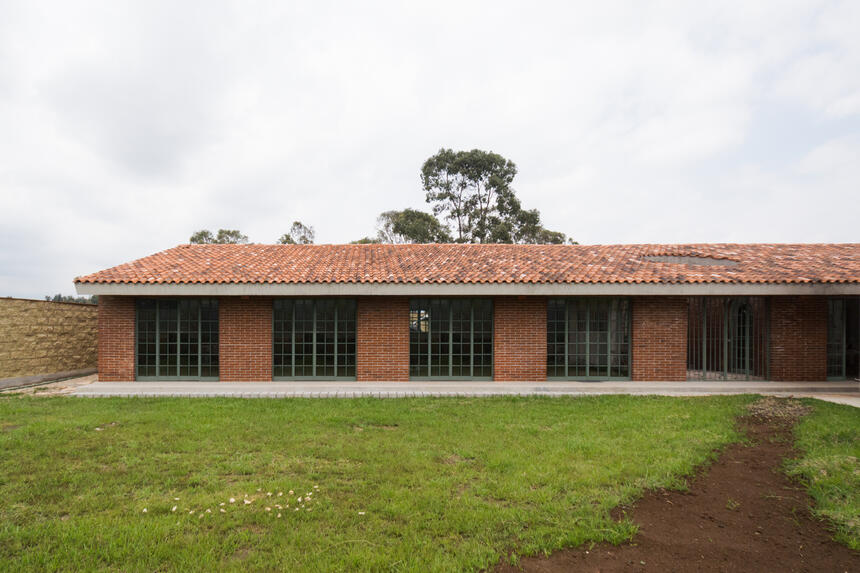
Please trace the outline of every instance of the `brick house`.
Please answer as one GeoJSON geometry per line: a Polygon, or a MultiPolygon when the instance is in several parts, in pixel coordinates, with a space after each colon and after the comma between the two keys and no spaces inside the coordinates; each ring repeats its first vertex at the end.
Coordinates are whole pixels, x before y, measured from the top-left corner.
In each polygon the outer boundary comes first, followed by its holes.
{"type": "Polygon", "coordinates": [[[860,336],[860,244],[806,244],[574,245],[250,245],[183,245],[74,280],[79,294],[99,294],[99,378],[108,381],[188,379],[234,381],[309,379],[376,381],[483,379],[500,381],[587,380],[756,380],[805,381],[858,378],[858,340],[860,336]]]}

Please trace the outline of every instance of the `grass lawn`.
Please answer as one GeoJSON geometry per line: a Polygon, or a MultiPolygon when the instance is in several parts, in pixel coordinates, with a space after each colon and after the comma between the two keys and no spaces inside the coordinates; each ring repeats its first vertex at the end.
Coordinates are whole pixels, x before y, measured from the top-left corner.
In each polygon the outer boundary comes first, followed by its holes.
{"type": "MultiPolygon", "coordinates": [[[[680,485],[681,477],[715,454],[713,450],[738,439],[733,420],[753,397],[672,398],[615,396],[573,398],[301,399],[103,399],[12,397],[0,398],[0,569],[78,570],[107,569],[127,571],[230,569],[454,571],[487,568],[511,551],[529,555],[591,540],[621,542],[636,532],[631,522],[613,523],[609,510],[648,487],[680,485]]],[[[857,418],[853,418],[853,448],[857,455],[857,418]]]]}
{"type": "Polygon", "coordinates": [[[808,400],[807,404],[812,405],[814,411],[802,419],[795,428],[796,444],[803,457],[787,463],[789,473],[797,476],[807,484],[808,491],[815,501],[818,514],[831,520],[835,527],[836,539],[856,550],[860,550],[860,410],[853,407],[819,401],[808,400]]]}

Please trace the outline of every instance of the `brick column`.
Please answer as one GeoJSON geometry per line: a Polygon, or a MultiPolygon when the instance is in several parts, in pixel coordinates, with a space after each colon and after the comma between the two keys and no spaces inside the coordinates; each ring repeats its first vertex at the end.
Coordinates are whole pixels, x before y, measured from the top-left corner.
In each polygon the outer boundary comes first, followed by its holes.
{"type": "Polygon", "coordinates": [[[827,298],[823,297],[803,296],[774,296],[770,301],[770,378],[775,381],[826,381],[827,298]]]}
{"type": "Polygon", "coordinates": [[[135,381],[135,297],[119,296],[98,296],[98,377],[100,381],[135,381]]]}
{"type": "Polygon", "coordinates": [[[547,330],[547,299],[543,297],[495,297],[494,302],[494,323],[493,327],[494,339],[493,357],[494,367],[494,381],[546,381],[547,346],[546,342],[547,330]]]}
{"type": "Polygon", "coordinates": [[[687,323],[688,302],[681,297],[632,297],[632,379],[638,381],[686,381],[687,323]]]}
{"type": "Polygon", "coordinates": [[[357,342],[356,347],[357,381],[409,381],[409,299],[405,297],[360,297],[357,301],[357,342]]]}
{"type": "Polygon", "coordinates": [[[219,301],[219,372],[221,381],[270,381],[272,377],[273,348],[272,343],[272,320],[273,310],[272,299],[267,297],[221,297],[219,301]]]}

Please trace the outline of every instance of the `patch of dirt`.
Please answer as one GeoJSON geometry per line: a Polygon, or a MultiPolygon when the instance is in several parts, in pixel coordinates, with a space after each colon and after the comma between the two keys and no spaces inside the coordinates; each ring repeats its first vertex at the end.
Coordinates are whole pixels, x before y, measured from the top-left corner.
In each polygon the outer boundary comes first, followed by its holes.
{"type": "Polygon", "coordinates": [[[761,421],[779,422],[792,424],[801,417],[811,412],[811,408],[795,400],[777,398],[768,396],[761,399],[749,405],[747,408],[751,416],[757,418],[761,421]]]}
{"type": "Polygon", "coordinates": [[[474,461],[474,458],[470,457],[463,457],[457,454],[451,454],[440,459],[442,464],[449,465],[456,465],[461,463],[465,463],[474,461]]]}
{"type": "Polygon", "coordinates": [[[30,395],[44,397],[66,395],[72,392],[77,388],[90,384],[97,381],[97,374],[87,376],[57,381],[39,385],[20,388],[12,388],[0,392],[0,394],[15,395],[30,395]]]}
{"type": "Polygon", "coordinates": [[[801,485],[790,480],[781,470],[783,458],[793,457],[791,429],[795,420],[807,410],[796,401],[767,398],[751,406],[750,413],[738,422],[752,443],[732,445],[711,465],[701,470],[690,482],[688,492],[658,490],[648,493],[635,504],[614,514],[628,514],[640,528],[632,543],[619,546],[600,544],[558,551],[547,557],[523,558],[518,566],[504,565],[497,567],[497,572],[623,571],[860,571],[860,554],[832,540],[826,524],[810,515],[811,500],[801,485]]]}

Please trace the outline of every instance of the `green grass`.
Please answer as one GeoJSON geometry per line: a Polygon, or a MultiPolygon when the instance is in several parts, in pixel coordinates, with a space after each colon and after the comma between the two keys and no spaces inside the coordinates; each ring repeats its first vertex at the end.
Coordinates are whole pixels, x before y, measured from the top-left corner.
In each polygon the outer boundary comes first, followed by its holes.
{"type": "Polygon", "coordinates": [[[817,514],[830,520],[835,530],[835,538],[855,550],[860,550],[860,410],[853,407],[819,401],[810,400],[805,402],[813,407],[813,412],[802,419],[795,428],[796,444],[802,454],[801,458],[787,462],[787,467],[790,474],[800,478],[806,485],[810,494],[815,501],[817,514]]]}
{"type": "Polygon", "coordinates": [[[509,555],[535,554],[590,541],[624,542],[636,532],[632,522],[615,523],[608,514],[613,507],[640,494],[644,487],[683,487],[683,477],[714,455],[714,450],[738,439],[733,423],[751,397],[678,398],[607,396],[579,398],[387,399],[324,400],[0,398],[0,570],[250,570],[269,569],[327,571],[350,570],[441,571],[482,569],[509,555]],[[292,510],[297,498],[313,490],[312,500],[300,511],[292,510]],[[277,519],[274,504],[291,504],[277,519]],[[241,501],[246,494],[255,499],[249,506],[241,501]]]}

